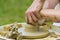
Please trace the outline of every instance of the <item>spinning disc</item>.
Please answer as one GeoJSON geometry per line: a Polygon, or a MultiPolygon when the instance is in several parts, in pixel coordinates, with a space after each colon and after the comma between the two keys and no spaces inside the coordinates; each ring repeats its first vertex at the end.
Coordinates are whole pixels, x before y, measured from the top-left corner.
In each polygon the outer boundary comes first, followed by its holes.
{"type": "Polygon", "coordinates": [[[50,33],[46,30],[41,30],[38,32],[23,32],[23,34],[22,34],[24,39],[37,39],[47,37],[49,34],[50,33]]]}

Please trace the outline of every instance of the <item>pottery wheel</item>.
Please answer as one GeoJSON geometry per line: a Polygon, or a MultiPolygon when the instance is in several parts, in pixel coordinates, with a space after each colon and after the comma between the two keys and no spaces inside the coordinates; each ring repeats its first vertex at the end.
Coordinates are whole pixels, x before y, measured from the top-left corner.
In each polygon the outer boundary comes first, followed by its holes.
{"type": "MultiPolygon", "coordinates": [[[[26,39],[38,39],[47,37],[49,34],[49,32],[47,30],[41,29],[40,30],[35,32],[36,31],[32,32],[29,30],[29,32],[24,30],[22,34],[23,38],[26,39]]],[[[30,27],[30,26],[29,25],[29,27],[30,27]]],[[[34,30],[34,29],[33,28],[33,30],[34,30]]]]}

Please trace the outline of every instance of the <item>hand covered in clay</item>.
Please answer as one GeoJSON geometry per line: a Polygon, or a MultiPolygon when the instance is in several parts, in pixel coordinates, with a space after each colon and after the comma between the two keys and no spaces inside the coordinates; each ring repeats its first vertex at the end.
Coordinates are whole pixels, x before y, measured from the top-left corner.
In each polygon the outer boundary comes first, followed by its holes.
{"type": "Polygon", "coordinates": [[[32,4],[27,10],[25,13],[26,13],[26,17],[24,18],[26,18],[26,22],[29,24],[33,24],[37,23],[40,18],[41,18],[40,11],[43,9],[52,9],[56,6],[59,1],[57,0],[34,0],[32,4]]]}

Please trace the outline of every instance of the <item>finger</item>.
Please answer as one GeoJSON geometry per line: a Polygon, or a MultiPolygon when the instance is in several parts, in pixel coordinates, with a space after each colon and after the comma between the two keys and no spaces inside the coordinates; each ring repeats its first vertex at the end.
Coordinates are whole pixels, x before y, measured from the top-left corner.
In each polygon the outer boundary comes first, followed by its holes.
{"type": "Polygon", "coordinates": [[[30,13],[28,13],[27,16],[28,23],[31,24],[33,21],[31,17],[30,13]]]}
{"type": "Polygon", "coordinates": [[[28,22],[27,18],[27,14],[25,14],[25,21],[28,22]]]}
{"type": "Polygon", "coordinates": [[[40,15],[39,12],[33,12],[33,13],[36,17],[36,18],[40,19],[40,15]]]}
{"type": "Polygon", "coordinates": [[[32,13],[31,12],[31,16],[33,20],[33,22],[37,22],[38,21],[38,17],[37,19],[36,16],[32,13]]]}
{"type": "Polygon", "coordinates": [[[31,13],[29,13],[27,17],[28,21],[28,24],[35,25],[35,23],[32,18],[31,15],[31,13]]]}

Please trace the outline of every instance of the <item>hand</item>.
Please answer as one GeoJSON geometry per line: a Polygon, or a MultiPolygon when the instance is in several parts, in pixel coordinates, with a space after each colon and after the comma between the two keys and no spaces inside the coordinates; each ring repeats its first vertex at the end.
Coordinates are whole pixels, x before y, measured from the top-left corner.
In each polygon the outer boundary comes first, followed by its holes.
{"type": "Polygon", "coordinates": [[[41,10],[40,14],[44,17],[45,17],[47,21],[54,22],[60,22],[60,9],[55,9],[57,10],[53,9],[45,9],[41,10]]]}
{"type": "Polygon", "coordinates": [[[31,24],[35,24],[39,19],[40,18],[40,14],[39,13],[43,5],[43,2],[45,2],[40,0],[38,1],[39,0],[34,0],[31,6],[27,9],[26,14],[26,18],[25,16],[27,23],[31,24]]]}
{"type": "MultiPolygon", "coordinates": [[[[26,17],[25,16],[27,23],[29,23],[29,24],[35,24],[40,19],[40,11],[41,11],[41,9],[53,9],[59,1],[58,0],[46,0],[44,1],[44,0],[34,0],[31,6],[27,9],[27,11],[26,11],[26,17]]],[[[43,14],[44,15],[45,13],[43,14]]],[[[43,11],[43,12],[45,12],[43,11]]]]}

